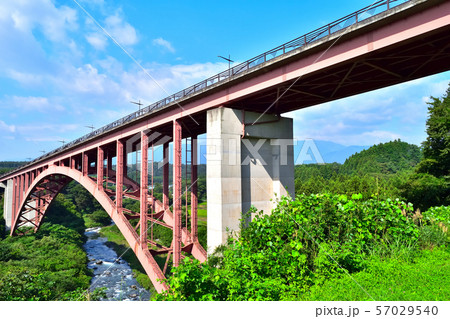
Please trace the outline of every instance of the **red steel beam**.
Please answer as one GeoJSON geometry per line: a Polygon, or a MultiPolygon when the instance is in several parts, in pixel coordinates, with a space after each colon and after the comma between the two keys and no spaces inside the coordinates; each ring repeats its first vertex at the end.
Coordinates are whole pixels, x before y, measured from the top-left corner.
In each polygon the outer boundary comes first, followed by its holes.
{"type": "Polygon", "coordinates": [[[99,190],[103,190],[103,186],[104,166],[104,151],[102,147],[98,147],[97,150],[97,186],[99,190]]]}
{"type": "Polygon", "coordinates": [[[86,152],[83,152],[82,155],[82,172],[83,176],[87,176],[88,174],[88,156],[86,152]]]}
{"type": "Polygon", "coordinates": [[[140,242],[142,249],[147,249],[148,245],[147,244],[148,214],[148,137],[143,130],[141,133],[141,165],[140,188],[140,242]]]}
{"type": "Polygon", "coordinates": [[[198,218],[197,214],[198,208],[198,197],[197,190],[198,192],[197,181],[198,177],[197,176],[197,136],[192,136],[191,139],[191,232],[192,242],[198,242],[198,218]]]}
{"type": "Polygon", "coordinates": [[[14,177],[13,180],[13,185],[12,190],[13,188],[12,205],[12,217],[11,221],[12,223],[15,219],[15,215],[16,199],[16,192],[17,194],[16,187],[17,183],[16,182],[16,177],[14,177]]]}
{"type": "Polygon", "coordinates": [[[175,268],[180,264],[181,256],[181,244],[182,240],[181,235],[181,196],[182,196],[181,192],[182,164],[182,128],[178,120],[173,120],[173,146],[174,150],[173,163],[173,208],[174,212],[173,233],[173,264],[175,268]]]}
{"type": "Polygon", "coordinates": [[[106,183],[108,184],[109,179],[109,175],[112,169],[112,152],[109,150],[107,153],[107,160],[106,177],[106,183]]]}
{"type": "Polygon", "coordinates": [[[17,208],[17,213],[21,212],[20,211],[21,205],[23,199],[24,185],[24,174],[20,175],[19,186],[19,196],[17,208]]]}
{"type": "Polygon", "coordinates": [[[123,185],[124,163],[124,146],[122,140],[117,140],[116,168],[116,209],[118,214],[122,213],[123,197],[123,185]]]}
{"type": "Polygon", "coordinates": [[[26,174],[25,172],[25,178],[24,191],[25,195],[28,190],[30,177],[30,173],[28,171],[26,174]]]}
{"type": "Polygon", "coordinates": [[[169,207],[169,143],[164,143],[163,148],[163,206],[164,210],[168,209],[169,207]]]}

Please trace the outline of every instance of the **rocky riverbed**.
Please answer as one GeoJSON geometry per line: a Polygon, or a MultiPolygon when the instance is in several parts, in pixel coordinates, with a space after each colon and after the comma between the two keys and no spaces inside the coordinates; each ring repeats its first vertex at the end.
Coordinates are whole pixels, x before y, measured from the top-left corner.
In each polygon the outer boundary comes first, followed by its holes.
{"type": "Polygon", "coordinates": [[[91,281],[91,291],[97,288],[106,287],[106,297],[101,300],[150,300],[150,293],[139,285],[133,276],[132,271],[128,263],[118,256],[115,251],[106,245],[107,239],[99,235],[100,228],[90,228],[85,230],[85,234],[88,238],[84,246],[86,252],[89,260],[87,267],[93,269],[94,275],[91,281]]]}

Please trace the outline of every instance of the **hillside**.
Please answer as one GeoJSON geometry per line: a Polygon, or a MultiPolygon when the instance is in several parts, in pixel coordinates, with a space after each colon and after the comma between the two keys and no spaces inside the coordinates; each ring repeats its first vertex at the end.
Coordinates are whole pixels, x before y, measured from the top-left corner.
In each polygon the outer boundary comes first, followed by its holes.
{"type": "Polygon", "coordinates": [[[395,140],[387,143],[382,143],[373,146],[366,150],[364,150],[349,157],[344,163],[342,167],[342,173],[347,174],[359,173],[368,174],[372,173],[385,174],[394,174],[404,170],[408,170],[416,166],[421,159],[421,152],[419,147],[415,145],[406,143],[399,140],[395,140]]]}
{"type": "Polygon", "coordinates": [[[351,156],[342,164],[336,163],[319,165],[317,164],[297,165],[295,168],[295,184],[296,194],[311,194],[328,192],[345,194],[362,193],[366,199],[375,194],[384,198],[390,197],[395,198],[400,196],[398,189],[399,184],[404,176],[410,174],[421,158],[421,152],[419,147],[399,140],[378,144],[351,156]]]}
{"type": "Polygon", "coordinates": [[[27,163],[28,162],[18,161],[0,161],[0,175],[4,174],[27,163]]]}

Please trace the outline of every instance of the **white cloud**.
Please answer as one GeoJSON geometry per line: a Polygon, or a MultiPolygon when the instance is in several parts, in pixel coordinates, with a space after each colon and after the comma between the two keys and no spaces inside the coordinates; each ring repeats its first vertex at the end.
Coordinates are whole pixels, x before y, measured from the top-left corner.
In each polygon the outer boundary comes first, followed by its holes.
{"type": "Polygon", "coordinates": [[[29,85],[36,85],[42,83],[43,78],[41,75],[32,73],[21,72],[16,70],[11,69],[6,71],[7,75],[12,79],[13,79],[22,84],[29,85]]]}
{"type": "Polygon", "coordinates": [[[77,68],[70,67],[65,71],[69,73],[68,74],[70,80],[61,83],[63,88],[68,91],[71,91],[79,93],[88,93],[93,94],[100,95],[104,93],[108,84],[108,77],[104,74],[100,74],[97,69],[90,64],[87,64],[77,68]]]}
{"type": "Polygon", "coordinates": [[[16,108],[28,111],[40,112],[63,111],[64,107],[56,103],[50,103],[49,98],[41,97],[37,97],[29,96],[31,97],[26,97],[12,96],[12,103],[16,108]]]}
{"type": "Polygon", "coordinates": [[[39,28],[49,41],[60,42],[66,40],[66,32],[77,29],[77,12],[72,8],[65,6],[56,7],[52,1],[48,0],[22,0],[20,1],[3,1],[1,11],[0,18],[3,23],[12,24],[15,29],[23,33],[32,33],[34,28],[39,28]]]}
{"type": "Polygon", "coordinates": [[[116,41],[120,44],[125,46],[129,46],[134,45],[138,43],[138,37],[136,31],[133,26],[132,26],[127,22],[123,21],[123,18],[116,14],[105,19],[106,29],[116,41]]]}
{"type": "Polygon", "coordinates": [[[100,29],[97,24],[90,18],[86,18],[85,23],[87,27],[91,30],[85,37],[88,43],[93,46],[97,50],[104,50],[108,44],[109,36],[110,36],[118,43],[122,46],[131,46],[137,44],[139,41],[135,28],[127,22],[124,19],[120,14],[120,9],[115,14],[107,17],[103,22],[97,21],[106,32],[100,29]]]}
{"type": "Polygon", "coordinates": [[[172,53],[175,53],[175,49],[174,48],[170,42],[160,37],[160,38],[155,39],[152,41],[153,45],[159,46],[162,47],[168,51],[172,53]]]}
{"type": "Polygon", "coordinates": [[[16,127],[13,125],[8,125],[4,122],[0,120],[0,132],[15,133],[16,131],[16,127]]]}
{"type": "MultiPolygon", "coordinates": [[[[80,126],[76,124],[41,124],[39,125],[25,125],[17,126],[17,131],[18,131],[24,134],[36,134],[34,133],[38,131],[41,132],[46,132],[50,131],[52,132],[63,133],[77,130],[80,126]]],[[[32,138],[36,138],[34,135],[33,137],[29,137],[30,139],[32,138]]],[[[41,137],[44,138],[46,137],[41,137]]]]}
{"type": "Polygon", "coordinates": [[[85,37],[89,44],[90,44],[97,50],[103,50],[106,48],[107,44],[107,39],[104,35],[97,33],[93,33],[86,35],[86,37],[85,37]]]}

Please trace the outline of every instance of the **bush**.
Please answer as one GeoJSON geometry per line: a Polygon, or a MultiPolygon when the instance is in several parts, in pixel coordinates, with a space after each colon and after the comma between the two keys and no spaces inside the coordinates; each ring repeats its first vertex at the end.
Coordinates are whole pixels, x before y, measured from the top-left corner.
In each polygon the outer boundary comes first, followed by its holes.
{"type": "Polygon", "coordinates": [[[93,214],[88,215],[92,222],[96,224],[96,226],[106,226],[111,224],[111,219],[109,215],[102,209],[103,210],[97,210],[92,213],[93,214]]]}
{"type": "Polygon", "coordinates": [[[90,280],[89,272],[86,266],[87,258],[83,248],[83,241],[84,223],[80,213],[76,210],[72,203],[60,194],[53,202],[46,215],[44,222],[37,233],[23,236],[8,237],[0,241],[0,300],[66,300],[74,297],[73,291],[88,289],[90,280]]]}
{"type": "Polygon", "coordinates": [[[400,186],[400,192],[401,196],[414,204],[414,206],[424,211],[433,206],[437,206],[447,204],[450,199],[450,186],[448,181],[443,178],[439,178],[429,174],[423,173],[414,174],[400,186]]]}
{"type": "MultiPolygon", "coordinates": [[[[296,200],[282,199],[270,215],[249,211],[256,216],[249,224],[238,233],[230,234],[227,245],[220,248],[220,254],[209,259],[208,263],[203,264],[187,259],[182,265],[172,270],[173,276],[167,280],[171,290],[154,298],[159,299],[180,300],[298,300],[312,287],[347,274],[359,272],[366,267],[366,259],[381,245],[389,247],[393,242],[403,247],[417,242],[419,230],[413,219],[413,210],[411,206],[396,200],[378,201],[374,199],[363,201],[360,194],[349,197],[341,195],[320,194],[322,195],[299,195],[296,200]]],[[[246,219],[244,215],[243,224],[246,219]]]]}

